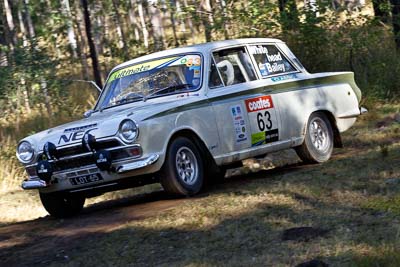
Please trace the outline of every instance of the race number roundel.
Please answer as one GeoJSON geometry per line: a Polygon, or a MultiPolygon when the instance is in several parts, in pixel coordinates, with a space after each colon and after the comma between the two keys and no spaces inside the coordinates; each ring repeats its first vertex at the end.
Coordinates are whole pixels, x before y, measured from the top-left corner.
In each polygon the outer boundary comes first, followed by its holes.
{"type": "Polygon", "coordinates": [[[256,146],[274,142],[279,140],[279,134],[277,118],[276,113],[272,99],[270,95],[266,96],[262,96],[245,100],[246,110],[247,110],[250,123],[251,135],[251,140],[252,146],[256,146]]]}

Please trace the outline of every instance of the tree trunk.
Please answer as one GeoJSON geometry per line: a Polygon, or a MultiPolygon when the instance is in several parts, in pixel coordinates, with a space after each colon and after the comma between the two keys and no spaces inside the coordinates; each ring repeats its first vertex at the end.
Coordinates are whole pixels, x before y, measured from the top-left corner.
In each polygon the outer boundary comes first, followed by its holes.
{"type": "Polygon", "coordinates": [[[30,114],[31,112],[29,97],[28,90],[27,91],[26,81],[24,75],[21,75],[20,79],[20,83],[23,94],[24,105],[26,113],[30,114]]]}
{"type": "Polygon", "coordinates": [[[121,15],[120,14],[118,7],[119,3],[117,1],[119,0],[112,0],[112,2],[115,14],[114,19],[114,21],[116,25],[117,34],[119,38],[119,48],[122,48],[123,50],[124,56],[123,56],[125,60],[125,58],[128,54],[127,46],[126,43],[125,36],[120,18],[121,15]]]}
{"type": "Polygon", "coordinates": [[[179,42],[177,34],[176,23],[175,17],[176,9],[176,4],[174,0],[171,0],[170,3],[170,8],[169,13],[170,11],[170,17],[173,33],[175,44],[176,47],[179,46],[179,42]]]}
{"type": "Polygon", "coordinates": [[[84,12],[84,17],[87,40],[87,41],[89,45],[90,55],[92,62],[94,80],[99,87],[102,88],[102,81],[99,69],[99,65],[98,60],[96,49],[92,38],[91,30],[90,15],[88,7],[88,3],[87,0],[81,0],[81,2],[84,12]]]}
{"type": "MultiPolygon", "coordinates": [[[[191,32],[192,45],[193,44],[195,43],[195,33],[193,23],[190,17],[188,16],[186,16],[186,20],[188,25],[191,32]]],[[[188,9],[188,4],[187,0],[183,0],[183,2],[185,9],[188,9]]]]}
{"type": "Polygon", "coordinates": [[[162,17],[161,13],[159,9],[156,5],[158,1],[151,0],[149,1],[148,2],[149,6],[148,7],[150,15],[152,28],[152,33],[154,41],[154,50],[157,51],[163,50],[165,46],[164,43],[164,35],[162,23],[162,17]]]}
{"type": "Polygon", "coordinates": [[[200,9],[201,15],[200,15],[205,31],[205,37],[207,42],[211,42],[212,40],[212,30],[214,22],[213,15],[213,13],[211,5],[210,0],[203,0],[200,2],[200,6],[201,10],[200,9]]]}
{"type": "Polygon", "coordinates": [[[72,55],[73,58],[77,58],[77,43],[75,34],[72,21],[71,9],[70,8],[69,0],[62,0],[61,2],[62,8],[62,12],[65,17],[66,17],[67,35],[69,44],[71,49],[72,55]]]}
{"type": "Polygon", "coordinates": [[[30,13],[28,8],[29,4],[29,0],[24,0],[24,5],[26,21],[27,21],[28,29],[31,41],[32,40],[36,38],[34,37],[36,37],[34,28],[30,13]]]}
{"type": "Polygon", "coordinates": [[[23,47],[27,47],[28,45],[28,41],[27,34],[23,18],[22,13],[20,8],[18,8],[17,13],[18,18],[20,27],[20,31],[22,36],[23,42],[23,47]]]}
{"type": "Polygon", "coordinates": [[[173,1],[175,2],[176,10],[176,15],[179,15],[178,19],[180,27],[181,32],[185,33],[186,31],[186,27],[183,19],[182,18],[182,9],[181,4],[179,0],[177,0],[173,1]]]}
{"type": "Polygon", "coordinates": [[[15,30],[15,26],[12,14],[11,6],[10,5],[9,0],[4,0],[4,9],[6,17],[7,25],[6,30],[8,30],[8,35],[9,43],[11,46],[12,51],[13,49],[17,43],[17,36],[15,30]]]}
{"type": "Polygon", "coordinates": [[[134,0],[130,0],[130,8],[128,13],[129,17],[129,20],[132,25],[134,25],[134,33],[135,39],[136,41],[140,41],[140,32],[139,34],[140,25],[137,19],[135,11],[135,5],[134,0]]]}
{"type": "Polygon", "coordinates": [[[45,79],[41,79],[41,83],[40,85],[45,98],[45,104],[46,108],[50,121],[50,125],[52,125],[52,118],[53,114],[50,102],[50,98],[48,92],[47,83],[45,79]]]}
{"type": "Polygon", "coordinates": [[[225,39],[229,39],[229,35],[228,22],[227,24],[228,17],[226,5],[226,1],[224,0],[218,0],[220,7],[222,12],[221,12],[223,16],[222,17],[222,22],[223,26],[224,34],[225,39]]]}
{"type": "Polygon", "coordinates": [[[149,37],[149,33],[147,29],[145,20],[143,7],[142,0],[137,0],[138,12],[140,20],[141,27],[143,35],[144,46],[147,48],[149,47],[149,43],[148,39],[149,37]]]}
{"type": "Polygon", "coordinates": [[[86,44],[83,31],[84,32],[85,30],[83,26],[83,18],[82,20],[83,15],[81,11],[80,6],[78,1],[75,1],[75,11],[74,22],[77,29],[78,36],[77,41],[77,51],[81,61],[82,67],[82,73],[83,77],[81,77],[85,80],[89,80],[89,70],[86,53],[86,44]]]}

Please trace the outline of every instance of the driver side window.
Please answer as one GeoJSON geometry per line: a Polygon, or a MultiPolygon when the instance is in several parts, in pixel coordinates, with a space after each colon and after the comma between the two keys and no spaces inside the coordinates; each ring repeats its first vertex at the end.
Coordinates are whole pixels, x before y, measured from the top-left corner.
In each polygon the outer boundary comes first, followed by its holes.
{"type": "Polygon", "coordinates": [[[221,77],[225,86],[227,86],[246,82],[251,81],[256,79],[256,75],[249,56],[244,47],[240,47],[238,48],[234,48],[223,50],[213,53],[213,57],[220,77],[221,77]]]}

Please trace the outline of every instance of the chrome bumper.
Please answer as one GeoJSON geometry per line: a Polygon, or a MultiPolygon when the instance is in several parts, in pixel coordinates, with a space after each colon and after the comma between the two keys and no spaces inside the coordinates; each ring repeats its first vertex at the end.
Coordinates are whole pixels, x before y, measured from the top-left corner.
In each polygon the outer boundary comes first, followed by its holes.
{"type": "Polygon", "coordinates": [[[159,155],[157,154],[153,154],[148,157],[144,159],[122,165],[117,168],[117,173],[123,173],[138,169],[154,164],[159,158],[159,155]]]}
{"type": "MultiPolygon", "coordinates": [[[[131,162],[119,165],[116,170],[116,173],[121,174],[131,171],[143,168],[150,165],[154,164],[159,159],[159,155],[157,154],[151,154],[149,157],[138,160],[131,162]]],[[[21,186],[24,190],[36,189],[45,188],[49,186],[46,182],[36,177],[32,179],[24,181],[21,186]]]]}
{"type": "Polygon", "coordinates": [[[21,187],[25,190],[36,189],[43,188],[47,187],[47,185],[45,181],[39,179],[37,180],[27,180],[22,183],[21,187]]]}

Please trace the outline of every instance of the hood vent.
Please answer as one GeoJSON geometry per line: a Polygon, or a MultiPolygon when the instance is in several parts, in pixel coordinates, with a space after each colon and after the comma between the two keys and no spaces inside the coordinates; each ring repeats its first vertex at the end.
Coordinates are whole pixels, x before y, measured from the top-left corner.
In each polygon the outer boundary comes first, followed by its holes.
{"type": "Polygon", "coordinates": [[[65,129],[64,132],[72,132],[81,131],[87,129],[92,128],[97,126],[97,123],[93,123],[95,124],[91,124],[83,126],[70,128],[65,129]]]}

